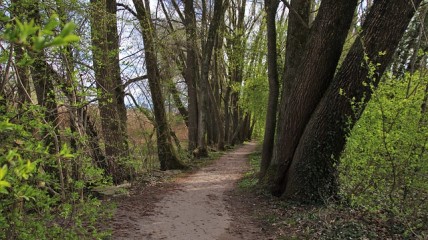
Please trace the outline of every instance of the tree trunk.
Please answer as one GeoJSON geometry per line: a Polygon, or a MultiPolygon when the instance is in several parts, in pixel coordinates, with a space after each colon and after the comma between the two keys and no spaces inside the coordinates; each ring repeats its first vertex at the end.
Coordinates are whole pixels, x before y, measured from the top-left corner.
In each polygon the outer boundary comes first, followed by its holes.
{"type": "Polygon", "coordinates": [[[186,126],[189,127],[188,112],[188,111],[185,107],[182,101],[181,102],[180,94],[179,90],[178,90],[176,85],[173,81],[172,78],[169,83],[169,93],[172,95],[174,103],[178,110],[184,121],[186,126]]]}
{"type": "Polygon", "coordinates": [[[193,0],[185,0],[184,3],[185,7],[184,11],[185,15],[186,41],[187,53],[185,75],[185,79],[187,84],[188,94],[188,137],[189,141],[188,148],[189,152],[191,152],[197,148],[198,134],[198,109],[197,90],[196,83],[199,82],[198,74],[199,72],[199,66],[197,57],[196,30],[196,19],[193,4],[193,0]]]}
{"type": "Polygon", "coordinates": [[[260,180],[263,179],[269,166],[271,161],[274,142],[276,124],[277,114],[277,109],[279,94],[279,88],[277,62],[277,57],[276,24],[276,13],[279,2],[278,0],[265,0],[266,21],[267,29],[267,60],[268,70],[269,90],[268,103],[266,117],[264,138],[263,141],[262,156],[259,176],[260,180]]]}
{"type": "Polygon", "coordinates": [[[213,18],[210,24],[206,41],[204,43],[202,58],[201,77],[199,87],[199,94],[198,111],[199,115],[198,130],[198,156],[201,157],[207,156],[208,154],[206,143],[206,136],[208,109],[208,99],[210,95],[209,83],[208,79],[209,77],[209,70],[211,66],[211,60],[213,52],[216,35],[218,34],[217,31],[223,18],[226,8],[227,4],[226,0],[215,0],[213,18]]]}
{"type": "Polygon", "coordinates": [[[124,91],[120,76],[119,53],[119,49],[116,14],[116,2],[113,0],[91,0],[91,5],[92,23],[91,34],[93,46],[93,61],[98,92],[98,99],[101,123],[105,145],[105,152],[108,165],[106,172],[113,177],[114,183],[119,183],[125,180],[129,180],[130,176],[120,163],[121,158],[125,158],[129,156],[126,127],[126,120],[127,116],[126,109],[124,102],[124,91]]]}
{"type": "MultiPolygon", "coordinates": [[[[18,107],[20,108],[27,103],[31,102],[30,81],[29,71],[27,66],[21,66],[18,64],[16,64],[17,91],[18,93],[18,107]]],[[[23,59],[24,55],[24,50],[19,46],[14,47],[15,53],[15,59],[17,63],[23,59]]]]}
{"type": "Polygon", "coordinates": [[[310,117],[331,81],[341,54],[343,45],[349,30],[354,11],[357,5],[358,0],[343,0],[339,1],[331,0],[325,0],[321,2],[319,11],[314,23],[307,41],[305,52],[301,60],[301,64],[297,71],[293,89],[289,97],[286,108],[281,108],[285,118],[278,124],[281,126],[278,131],[277,152],[276,156],[279,164],[272,191],[274,195],[280,196],[285,190],[287,178],[286,174],[301,136],[310,117]]]}
{"type": "Polygon", "coordinates": [[[222,86],[224,81],[224,77],[221,64],[223,60],[222,48],[223,46],[223,34],[219,34],[216,39],[215,43],[214,58],[214,66],[213,79],[216,79],[213,81],[212,94],[212,101],[215,106],[215,117],[217,122],[216,126],[217,138],[217,149],[221,151],[225,150],[225,131],[224,116],[221,111],[222,101],[222,86]]]}
{"type": "MultiPolygon", "coordinates": [[[[58,112],[56,100],[56,95],[53,83],[53,76],[49,74],[49,70],[46,64],[46,57],[44,51],[36,52],[28,49],[29,56],[32,58],[33,62],[30,67],[31,74],[36,94],[38,105],[43,108],[44,120],[52,127],[52,131],[46,132],[45,143],[48,147],[51,154],[56,154],[59,150],[59,138],[57,126],[58,126],[58,112]]],[[[37,24],[41,24],[42,20],[39,11],[39,6],[37,1],[30,1],[24,8],[33,10],[29,12],[28,18],[33,20],[37,24]]],[[[58,170],[62,172],[62,170],[58,165],[58,170]]]]}
{"type": "MultiPolygon", "coordinates": [[[[308,26],[311,14],[311,0],[291,0],[292,12],[289,8],[290,13],[288,19],[288,23],[286,47],[284,72],[282,75],[282,88],[279,113],[277,123],[283,122],[286,116],[284,116],[286,107],[294,85],[297,68],[300,66],[300,61],[303,55],[310,30],[308,26]]],[[[265,138],[271,138],[267,143],[263,142],[266,147],[262,154],[262,160],[260,178],[263,178],[267,172],[273,173],[266,176],[266,181],[270,181],[274,172],[278,165],[278,159],[274,156],[276,152],[276,145],[274,145],[275,133],[275,126],[271,125],[272,131],[266,127],[265,132],[265,138]]],[[[281,124],[278,124],[276,131],[282,133],[281,124]]],[[[268,124],[268,119],[267,117],[266,124],[268,124]]],[[[277,134],[277,142],[279,136],[277,134]]],[[[269,106],[267,111],[270,111],[269,106]]]]}
{"type": "Polygon", "coordinates": [[[153,25],[150,18],[150,12],[140,0],[133,0],[134,5],[136,10],[142,33],[143,38],[147,72],[151,96],[154,108],[154,112],[156,124],[157,144],[158,154],[161,170],[176,169],[184,168],[185,167],[179,160],[172,144],[171,137],[170,127],[168,123],[165,111],[164,100],[162,93],[160,78],[160,73],[158,67],[156,52],[155,38],[153,25]]]}
{"type": "Polygon", "coordinates": [[[347,135],[361,115],[367,103],[370,99],[373,89],[366,87],[372,84],[376,87],[389,63],[398,44],[406,28],[421,0],[411,2],[398,0],[394,1],[386,0],[379,0],[374,2],[362,28],[361,36],[355,42],[331,84],[321,100],[307,125],[294,155],[292,163],[287,173],[286,188],[284,196],[302,201],[321,201],[335,195],[337,188],[337,177],[335,165],[345,145],[347,135]],[[370,77],[369,68],[376,66],[374,74],[370,77]],[[351,102],[354,97],[356,105],[351,102]],[[367,56],[370,64],[366,61],[367,56]]]}

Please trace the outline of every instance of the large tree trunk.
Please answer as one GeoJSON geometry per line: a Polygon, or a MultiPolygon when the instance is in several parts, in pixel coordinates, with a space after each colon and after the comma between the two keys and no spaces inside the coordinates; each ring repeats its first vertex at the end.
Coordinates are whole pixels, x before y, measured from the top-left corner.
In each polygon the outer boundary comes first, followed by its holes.
{"type": "Polygon", "coordinates": [[[92,27],[91,32],[93,47],[93,61],[95,72],[95,78],[99,95],[98,98],[101,123],[105,145],[106,162],[108,162],[107,173],[112,176],[115,183],[119,183],[130,178],[129,174],[119,163],[120,159],[128,157],[128,147],[126,127],[126,120],[127,116],[126,109],[124,102],[124,91],[120,76],[119,53],[119,49],[116,14],[117,9],[115,0],[91,0],[92,27]]]}
{"type": "Polygon", "coordinates": [[[187,84],[188,94],[188,137],[189,141],[188,148],[189,152],[191,152],[197,148],[198,124],[198,115],[197,90],[196,84],[199,80],[198,76],[199,70],[199,66],[197,57],[196,30],[196,19],[193,4],[193,0],[184,0],[185,7],[184,11],[185,15],[186,41],[187,53],[185,75],[185,80],[187,84]]]}
{"type": "Polygon", "coordinates": [[[151,96],[153,103],[156,126],[157,142],[158,155],[160,163],[161,170],[176,169],[184,168],[184,165],[180,162],[172,145],[170,127],[167,120],[162,92],[160,75],[156,53],[155,37],[153,25],[151,21],[150,13],[148,6],[144,6],[143,2],[138,0],[133,0],[134,5],[136,10],[142,33],[143,38],[147,72],[151,96]]]}
{"type": "MultiPolygon", "coordinates": [[[[282,76],[282,81],[281,108],[278,115],[278,122],[284,121],[285,117],[285,111],[289,97],[290,97],[294,83],[297,69],[300,65],[300,60],[303,55],[308,37],[309,31],[308,27],[309,23],[311,8],[311,0],[291,0],[292,12],[289,8],[290,13],[288,19],[287,37],[286,46],[285,61],[284,72],[282,76]]],[[[265,133],[260,174],[261,179],[265,176],[267,172],[272,172],[267,177],[266,181],[269,181],[278,165],[278,159],[272,156],[276,151],[276,145],[274,145],[276,121],[276,113],[272,116],[271,107],[273,99],[274,97],[277,105],[278,94],[275,99],[276,92],[270,92],[272,88],[271,77],[269,77],[269,82],[270,86],[269,97],[268,116],[267,114],[265,133]]],[[[282,132],[281,124],[278,124],[277,132],[282,132]]],[[[268,32],[269,30],[269,20],[268,23],[268,32]]],[[[267,16],[269,18],[269,12],[267,16]]],[[[276,91],[280,90],[272,90],[276,91]]]]}
{"type": "Polygon", "coordinates": [[[412,1],[396,0],[377,0],[373,5],[364,23],[360,37],[356,40],[330,86],[321,100],[307,125],[294,154],[292,163],[288,170],[286,175],[284,196],[302,201],[321,201],[335,195],[337,188],[337,177],[335,165],[346,143],[346,136],[359,118],[371,96],[372,90],[369,85],[376,87],[389,63],[398,44],[408,24],[421,0],[412,1]],[[372,76],[368,73],[371,67],[376,68],[372,76]],[[362,103],[353,105],[350,99],[355,99],[354,103],[362,103]]]}
{"type": "MultiPolygon", "coordinates": [[[[27,66],[21,66],[17,64],[16,67],[17,88],[18,96],[18,107],[20,108],[27,103],[31,102],[30,81],[29,71],[27,66]]],[[[15,50],[15,58],[16,62],[18,62],[22,60],[24,56],[24,51],[20,46],[16,46],[14,50],[15,50]]]]}
{"type": "Polygon", "coordinates": [[[50,75],[45,63],[45,57],[43,52],[37,53],[33,53],[30,54],[34,61],[30,67],[33,81],[37,98],[38,104],[43,107],[45,121],[50,124],[53,128],[54,132],[46,132],[47,135],[45,139],[46,145],[49,145],[49,150],[51,154],[57,153],[58,144],[58,135],[57,131],[56,126],[58,126],[58,112],[52,75],[50,75]]]}
{"type": "Polygon", "coordinates": [[[280,108],[284,113],[285,118],[279,122],[280,127],[278,133],[277,152],[276,156],[279,164],[272,191],[274,195],[280,196],[285,190],[287,178],[286,174],[301,136],[310,117],[319,102],[332,79],[339,59],[342,51],[342,47],[348,33],[355,9],[357,5],[358,0],[323,0],[307,41],[306,48],[297,71],[294,86],[288,100],[286,109],[280,108]]]}

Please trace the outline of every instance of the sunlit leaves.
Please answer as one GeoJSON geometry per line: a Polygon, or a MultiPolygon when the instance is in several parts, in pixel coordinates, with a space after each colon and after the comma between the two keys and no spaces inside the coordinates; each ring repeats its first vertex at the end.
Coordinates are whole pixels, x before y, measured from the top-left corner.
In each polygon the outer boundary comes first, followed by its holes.
{"type": "Polygon", "coordinates": [[[8,194],[7,188],[10,187],[11,187],[11,185],[8,181],[4,180],[5,177],[8,170],[8,169],[7,165],[5,165],[1,168],[0,169],[0,193],[8,194]]]}
{"type": "Polygon", "coordinates": [[[40,26],[35,24],[34,20],[26,21],[22,21],[18,19],[8,19],[4,32],[0,32],[0,38],[12,43],[25,46],[35,51],[39,51],[45,48],[65,46],[66,45],[74,42],[78,42],[80,38],[74,34],[75,24],[73,23],[68,23],[63,26],[61,31],[57,34],[61,26],[60,22],[57,15],[53,14],[44,26],[40,26]]]}
{"type": "Polygon", "coordinates": [[[423,74],[418,73],[414,75],[406,75],[405,81],[393,78],[388,78],[380,84],[379,89],[374,92],[373,96],[361,118],[356,124],[347,142],[347,146],[343,154],[339,168],[341,173],[341,191],[350,200],[351,204],[362,207],[372,211],[383,211],[387,209],[396,216],[406,218],[408,222],[417,219],[425,213],[428,208],[426,201],[428,190],[426,179],[428,172],[428,134],[428,129],[423,120],[427,113],[423,113],[421,107],[425,94],[425,88],[428,82],[423,74]]]}

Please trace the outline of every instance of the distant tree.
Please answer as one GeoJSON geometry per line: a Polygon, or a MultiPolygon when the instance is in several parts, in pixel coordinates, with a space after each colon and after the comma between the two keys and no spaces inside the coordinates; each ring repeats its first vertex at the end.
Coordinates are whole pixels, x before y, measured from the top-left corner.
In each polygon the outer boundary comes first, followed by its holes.
{"type": "Polygon", "coordinates": [[[170,127],[166,115],[164,103],[164,98],[162,93],[160,72],[158,66],[156,38],[154,26],[151,19],[149,1],[144,2],[137,0],[133,0],[137,16],[141,29],[143,39],[147,73],[151,95],[154,108],[155,123],[157,138],[157,143],[158,155],[161,166],[161,170],[174,169],[179,169],[185,167],[180,161],[172,145],[170,127]]]}

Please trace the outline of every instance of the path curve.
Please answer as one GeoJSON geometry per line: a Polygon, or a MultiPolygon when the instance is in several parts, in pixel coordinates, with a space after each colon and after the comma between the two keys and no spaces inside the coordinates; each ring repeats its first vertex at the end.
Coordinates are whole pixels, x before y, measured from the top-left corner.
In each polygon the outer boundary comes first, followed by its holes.
{"type": "Polygon", "coordinates": [[[251,235],[257,227],[246,224],[244,233],[240,232],[238,236],[231,229],[231,223],[235,220],[227,208],[227,192],[233,188],[237,180],[241,178],[243,173],[248,170],[247,155],[253,152],[256,147],[256,143],[248,143],[235,150],[222,156],[211,164],[186,177],[177,179],[175,187],[151,206],[152,210],[149,214],[145,213],[138,213],[139,209],[145,209],[141,206],[146,202],[140,202],[136,199],[126,207],[119,206],[116,214],[113,235],[113,239],[143,239],[206,240],[254,239],[251,235]]]}

